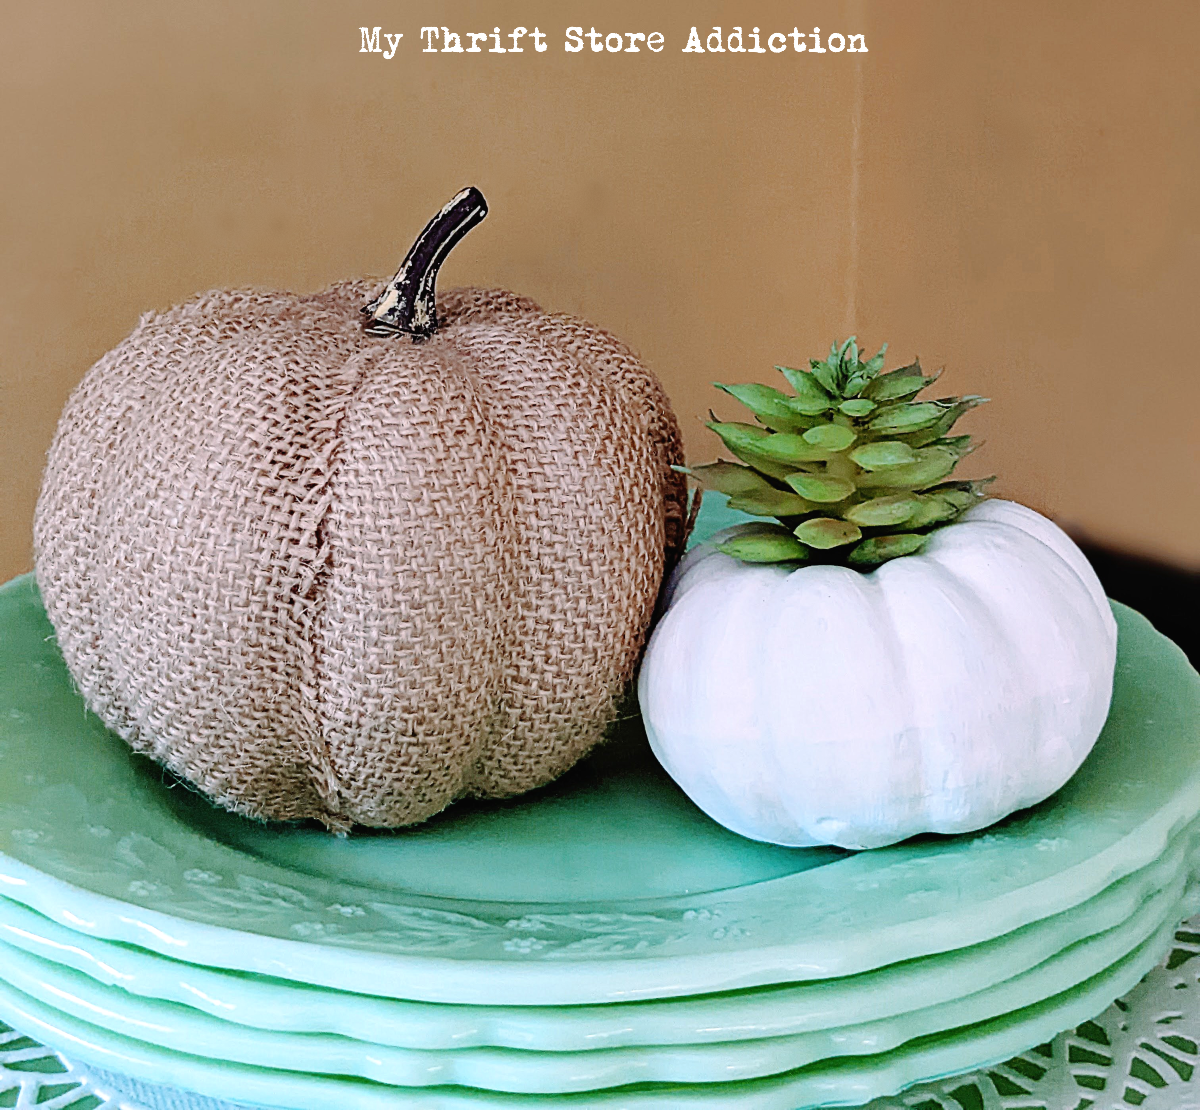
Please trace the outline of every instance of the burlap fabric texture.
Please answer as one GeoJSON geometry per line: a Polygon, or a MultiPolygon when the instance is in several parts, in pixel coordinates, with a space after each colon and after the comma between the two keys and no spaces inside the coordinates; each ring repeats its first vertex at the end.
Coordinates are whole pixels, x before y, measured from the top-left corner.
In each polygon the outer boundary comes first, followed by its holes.
{"type": "Polygon", "coordinates": [[[34,526],[36,576],[65,660],[86,701],[110,729],[230,810],[260,818],[316,818],[335,829],[420,822],[462,796],[507,797],[546,784],[600,741],[637,663],[665,570],[680,553],[687,529],[680,431],[659,383],[618,339],[581,320],[548,312],[508,292],[465,289],[438,298],[440,330],[427,343],[365,335],[360,310],[379,283],[346,282],[309,296],[257,291],[217,291],[141,321],[134,333],[90,370],[64,409],[48,461],[34,526]]]}

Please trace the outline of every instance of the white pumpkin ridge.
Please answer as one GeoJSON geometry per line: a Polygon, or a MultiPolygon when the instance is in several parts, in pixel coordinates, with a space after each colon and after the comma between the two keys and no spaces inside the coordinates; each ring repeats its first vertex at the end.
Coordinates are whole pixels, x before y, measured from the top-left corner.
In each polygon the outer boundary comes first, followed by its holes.
{"type": "MultiPolygon", "coordinates": [[[[1107,715],[1115,663],[1116,626],[1099,582],[1077,547],[1056,525],[1021,505],[992,499],[932,534],[921,554],[895,559],[866,574],[839,566],[750,565],[705,544],[689,553],[672,578],[664,599],[664,614],[648,645],[639,682],[639,698],[649,740],[660,761],[685,792],[715,820],[750,838],[797,846],[878,847],[924,832],[959,833],[980,829],[1050,796],[1068,780],[1092,748],[1107,715]]],[[[755,526],[726,530],[716,542],[755,526]]]]}

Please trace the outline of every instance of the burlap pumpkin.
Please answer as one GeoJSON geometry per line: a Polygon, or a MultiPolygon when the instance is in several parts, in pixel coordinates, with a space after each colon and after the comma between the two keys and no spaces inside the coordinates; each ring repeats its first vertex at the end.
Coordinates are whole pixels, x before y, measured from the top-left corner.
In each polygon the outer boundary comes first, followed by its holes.
{"type": "Polygon", "coordinates": [[[593,326],[504,291],[458,290],[437,299],[440,327],[424,344],[365,332],[359,307],[381,284],[354,280],[312,295],[254,291],[212,291],[163,314],[152,314],[90,370],[65,407],[49,457],[35,522],[36,574],[64,658],[87,703],[111,729],[231,810],[260,818],[318,818],[331,827],[401,825],[424,820],[460,796],[507,797],[546,783],[565,771],[600,739],[636,666],[665,569],[678,556],[686,531],[679,430],[659,383],[618,339],[593,326]]]}

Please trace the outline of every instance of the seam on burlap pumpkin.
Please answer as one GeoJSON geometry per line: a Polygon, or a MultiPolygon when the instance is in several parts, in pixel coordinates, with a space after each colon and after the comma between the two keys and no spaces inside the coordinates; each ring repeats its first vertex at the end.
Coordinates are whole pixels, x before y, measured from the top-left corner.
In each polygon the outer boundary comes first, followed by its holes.
{"type": "Polygon", "coordinates": [[[67,664],[90,708],[114,731],[228,808],[255,817],[320,819],[332,827],[400,825],[422,820],[463,795],[506,796],[549,782],[599,741],[633,673],[663,577],[686,541],[684,479],[669,468],[683,459],[679,430],[661,387],[621,342],[597,328],[502,291],[459,290],[438,298],[438,333],[421,345],[365,334],[357,306],[379,283],[345,282],[310,296],[244,291],[209,293],[164,314],[146,316],[128,339],[94,366],[68,402],[51,449],[34,526],[38,582],[67,664]]]}

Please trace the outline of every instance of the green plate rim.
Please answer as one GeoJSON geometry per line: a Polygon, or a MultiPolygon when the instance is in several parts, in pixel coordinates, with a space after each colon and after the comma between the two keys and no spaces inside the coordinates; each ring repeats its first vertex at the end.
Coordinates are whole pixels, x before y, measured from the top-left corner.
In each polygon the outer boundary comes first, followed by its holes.
{"type": "Polygon", "coordinates": [[[1075,989],[997,1019],[917,1040],[876,1056],[835,1059],[767,1078],[695,1085],[643,1085],[573,1094],[506,1094],[456,1087],[398,1088],[356,1079],[249,1067],[166,1050],[72,1019],[0,983],[0,1019],[58,1051],[135,1078],[182,1087],[212,1097],[299,1110],[323,1110],[331,1104],[351,1110],[391,1110],[400,1094],[410,1110],[530,1110],[550,1104],[572,1110],[658,1110],[664,1104],[684,1110],[795,1110],[796,1106],[857,1105],[922,1082],[995,1065],[1099,1013],[1110,1001],[1130,991],[1158,960],[1172,933],[1163,927],[1132,952],[1075,989]]]}
{"type": "MultiPolygon", "coordinates": [[[[823,867],[738,888],[610,906],[605,911],[550,903],[485,903],[420,897],[382,903],[377,890],[357,891],[224,850],[221,860],[241,866],[234,881],[214,871],[177,889],[157,875],[119,899],[96,891],[97,843],[73,847],[63,838],[83,831],[50,824],[25,805],[19,829],[0,811],[0,892],[79,932],[133,944],[192,962],[368,994],[472,1004],[553,1005],[677,996],[852,974],[898,961],[979,943],[1074,906],[1158,857],[1174,834],[1200,813],[1200,753],[1192,707],[1200,704],[1200,679],[1179,650],[1130,609],[1113,604],[1119,625],[1118,691],[1136,685],[1172,690],[1178,736],[1159,721],[1136,742],[1169,747],[1170,767],[1156,765],[1163,782],[1149,783],[1150,760],[1123,752],[1111,736],[1098,742],[1120,774],[1099,797],[1092,781],[1106,765],[1094,756],[1054,800],[974,836],[918,841],[848,857],[823,867]],[[208,879],[212,875],[253,906],[242,929],[215,923],[239,912],[208,879]],[[887,904],[888,918],[864,928],[855,913],[887,904]],[[957,894],[949,909],[936,894],[936,881],[957,894]],[[342,912],[358,897],[367,909],[350,920],[342,912]],[[1082,829],[1099,847],[1074,842],[1082,829]]],[[[0,606],[38,603],[31,575],[0,586],[0,606]]],[[[5,744],[5,720],[0,716],[0,750],[5,744]]],[[[37,650],[58,655],[52,641],[37,650]]],[[[1163,716],[1174,709],[1155,700],[1163,716]]]]}
{"type": "Polygon", "coordinates": [[[190,1006],[232,1023],[281,1032],[330,1034],[397,1047],[434,1050],[461,1047],[487,1047],[557,1051],[672,1044],[694,1044],[784,1036],[892,1017],[992,987],[1040,966],[1063,950],[1121,925],[1170,888],[1180,889],[1200,873],[1200,817],[1176,836],[1166,852],[1150,865],[1119,880],[1088,901],[992,941],[843,978],[785,984],[743,992],[585,1006],[529,1007],[462,1006],[365,996],[182,963],[134,946],[116,944],[70,931],[22,905],[0,896],[0,953],[13,946],[135,995],[190,1006]]]}

